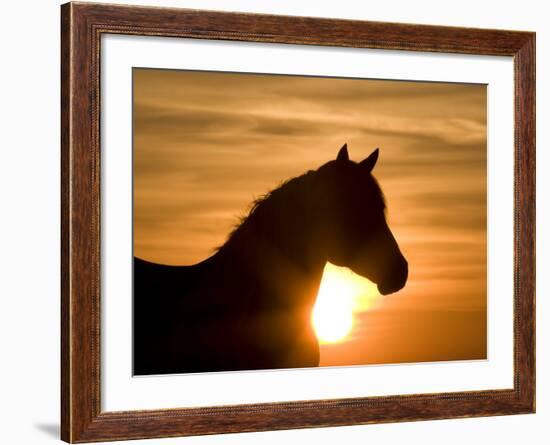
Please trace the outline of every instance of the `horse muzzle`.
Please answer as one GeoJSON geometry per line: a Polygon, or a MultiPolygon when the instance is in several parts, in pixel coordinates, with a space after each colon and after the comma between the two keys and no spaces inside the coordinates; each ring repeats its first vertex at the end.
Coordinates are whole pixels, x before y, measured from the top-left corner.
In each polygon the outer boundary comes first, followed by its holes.
{"type": "Polygon", "coordinates": [[[408,263],[403,257],[391,270],[390,274],[383,278],[384,279],[377,283],[377,287],[379,292],[383,295],[387,295],[398,291],[404,287],[407,281],[408,275],[408,263]]]}

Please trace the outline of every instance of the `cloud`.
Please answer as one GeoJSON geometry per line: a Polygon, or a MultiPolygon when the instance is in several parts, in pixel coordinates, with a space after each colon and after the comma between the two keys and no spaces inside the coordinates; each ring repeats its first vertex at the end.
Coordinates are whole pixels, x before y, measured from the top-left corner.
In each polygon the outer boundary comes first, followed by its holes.
{"type": "Polygon", "coordinates": [[[358,364],[486,357],[486,141],[486,86],[443,83],[234,74],[168,70],[134,69],[134,244],[136,256],[167,264],[192,264],[207,258],[224,240],[255,198],[278,186],[284,180],[317,168],[335,157],[340,146],[347,141],[351,158],[359,162],[380,146],[380,158],[374,172],[387,198],[389,225],[410,265],[409,281],[401,292],[384,298],[376,310],[360,313],[350,341],[322,347],[323,364],[358,364]]]}
{"type": "Polygon", "coordinates": [[[381,147],[380,160],[374,171],[387,197],[390,226],[411,264],[411,279],[403,294],[403,301],[426,305],[432,304],[438,291],[437,305],[452,307],[459,294],[470,293],[460,304],[483,306],[485,294],[473,288],[470,282],[482,282],[486,261],[486,86],[478,85],[254,75],[135,69],[134,74],[135,251],[148,259],[174,264],[192,264],[209,256],[214,248],[220,245],[254,198],[274,188],[284,180],[317,168],[335,156],[339,147],[347,141],[352,159],[362,160],[376,147],[381,147]]]}

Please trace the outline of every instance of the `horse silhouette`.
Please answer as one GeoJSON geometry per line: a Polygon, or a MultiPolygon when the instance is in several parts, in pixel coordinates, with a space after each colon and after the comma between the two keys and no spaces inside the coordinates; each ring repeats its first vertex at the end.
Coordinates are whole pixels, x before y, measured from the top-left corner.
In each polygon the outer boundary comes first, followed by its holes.
{"type": "Polygon", "coordinates": [[[191,266],[172,266],[157,264],[134,258],[134,375],[284,368],[314,367],[319,365],[319,345],[311,323],[311,315],[326,262],[348,267],[356,273],[376,283],[380,293],[385,295],[399,290],[406,284],[408,266],[386,222],[385,203],[381,189],[371,173],[378,159],[378,149],[360,163],[349,160],[346,144],[339,151],[336,159],[298,177],[289,180],[254,203],[247,217],[230,235],[225,244],[206,260],[191,266]]]}

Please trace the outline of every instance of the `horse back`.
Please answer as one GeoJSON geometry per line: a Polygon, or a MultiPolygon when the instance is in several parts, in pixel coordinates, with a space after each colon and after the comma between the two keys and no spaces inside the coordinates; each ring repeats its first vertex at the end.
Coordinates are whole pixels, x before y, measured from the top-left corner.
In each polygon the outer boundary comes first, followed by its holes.
{"type": "Polygon", "coordinates": [[[148,262],[134,257],[133,320],[134,348],[134,374],[153,374],[160,373],[167,367],[166,360],[170,358],[169,343],[171,333],[183,314],[182,308],[185,298],[196,285],[197,272],[191,267],[181,266],[169,266],[148,262]]]}

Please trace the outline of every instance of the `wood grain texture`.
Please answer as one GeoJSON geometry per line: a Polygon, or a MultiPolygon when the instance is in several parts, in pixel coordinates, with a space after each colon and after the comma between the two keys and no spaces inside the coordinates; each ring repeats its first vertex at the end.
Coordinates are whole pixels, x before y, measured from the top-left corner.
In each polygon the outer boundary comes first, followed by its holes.
{"type": "Polygon", "coordinates": [[[61,437],[68,442],[81,442],[284,429],[447,418],[532,413],[535,409],[535,51],[535,34],[526,32],[459,28],[328,19],[226,13],[178,9],[71,3],[61,7],[61,199],[62,205],[61,216],[61,437]],[[514,388],[509,390],[360,398],[150,411],[100,412],[100,254],[100,148],[99,144],[100,82],[99,76],[100,38],[103,33],[143,35],[315,45],[513,56],[515,69],[515,166],[514,337],[515,341],[514,388]]]}
{"type": "MultiPolygon", "coordinates": [[[[70,204],[69,200],[70,180],[69,170],[70,166],[70,149],[71,145],[70,134],[70,103],[71,89],[69,72],[70,68],[70,62],[69,55],[71,51],[71,46],[69,29],[70,25],[70,15],[63,12],[61,16],[61,130],[60,138],[61,142],[61,269],[61,356],[61,437],[66,440],[70,439],[71,410],[70,401],[71,394],[70,387],[70,365],[71,361],[70,340],[70,269],[69,265],[70,259],[69,241],[70,231],[70,204]]],[[[62,8],[67,9],[68,5],[62,8]]]]}

